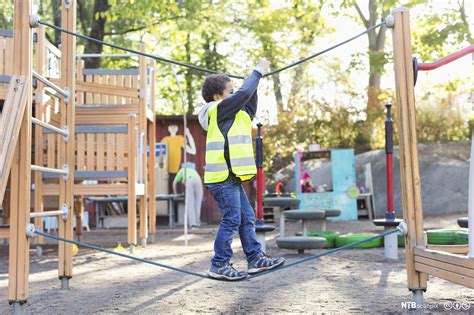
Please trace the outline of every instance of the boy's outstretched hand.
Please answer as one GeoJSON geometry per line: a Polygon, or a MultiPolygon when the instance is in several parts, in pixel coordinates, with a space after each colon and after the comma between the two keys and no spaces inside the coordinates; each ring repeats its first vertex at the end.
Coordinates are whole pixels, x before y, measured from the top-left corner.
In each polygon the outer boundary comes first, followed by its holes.
{"type": "Polygon", "coordinates": [[[257,66],[256,65],[255,70],[259,72],[260,74],[264,75],[267,71],[271,63],[267,60],[265,58],[261,58],[257,66]]]}

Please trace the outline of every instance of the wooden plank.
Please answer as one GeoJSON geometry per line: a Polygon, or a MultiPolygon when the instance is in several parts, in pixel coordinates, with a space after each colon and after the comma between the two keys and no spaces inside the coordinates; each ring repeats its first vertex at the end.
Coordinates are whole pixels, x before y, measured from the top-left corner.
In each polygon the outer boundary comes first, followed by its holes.
{"type": "Polygon", "coordinates": [[[20,135],[20,127],[23,122],[23,117],[26,110],[28,97],[31,87],[28,86],[29,82],[24,76],[12,76],[11,82],[6,100],[4,103],[2,112],[0,118],[0,142],[2,145],[2,150],[0,150],[0,203],[2,202],[7,183],[12,161],[20,135]]]}
{"type": "MultiPolygon", "coordinates": [[[[74,188],[74,195],[77,196],[87,195],[94,196],[119,195],[127,195],[128,191],[128,184],[93,184],[89,185],[75,184],[73,190],[74,188]]],[[[44,185],[43,196],[58,196],[59,185],[55,184],[47,184],[49,185],[44,185]]]]}
{"type": "MultiPolygon", "coordinates": [[[[85,103],[89,104],[93,103],[93,94],[87,91],[82,90],[83,93],[84,91],[85,97],[85,103]]],[[[91,75],[87,75],[85,76],[86,82],[87,82],[91,83],[93,86],[93,76],[91,75]]],[[[77,82],[76,87],[77,90],[81,91],[80,86],[82,84],[84,84],[84,82],[79,82],[81,81],[77,82]]]]}
{"type": "MultiPolygon", "coordinates": [[[[147,201],[148,171],[147,156],[145,150],[146,150],[147,128],[146,118],[147,100],[147,59],[143,56],[139,56],[139,89],[140,93],[139,104],[139,109],[140,113],[139,118],[139,126],[140,143],[142,150],[138,157],[142,161],[140,162],[141,168],[140,181],[143,185],[144,190],[139,200],[140,206],[140,237],[143,243],[148,237],[148,212],[147,201]]],[[[141,52],[145,53],[145,44],[140,42],[139,48],[141,52]]]]}
{"type": "Polygon", "coordinates": [[[156,201],[154,197],[155,193],[155,161],[156,157],[154,152],[156,143],[156,125],[154,119],[153,122],[149,124],[148,137],[149,135],[149,145],[150,151],[148,160],[149,164],[148,189],[148,194],[150,198],[149,201],[149,230],[152,235],[156,233],[156,201]]]}
{"type": "Polygon", "coordinates": [[[436,260],[454,265],[460,266],[472,269],[474,269],[474,259],[471,259],[466,256],[463,256],[450,253],[436,251],[422,248],[423,247],[416,247],[414,251],[416,256],[425,257],[434,260],[436,260]]]}
{"type": "Polygon", "coordinates": [[[136,189],[135,185],[136,179],[136,142],[137,138],[136,125],[136,115],[130,115],[129,120],[129,131],[128,138],[129,148],[128,175],[128,241],[128,245],[136,245],[137,241],[136,220],[136,189]]]}
{"type": "Polygon", "coordinates": [[[8,298],[10,302],[26,301],[28,297],[29,255],[29,240],[26,235],[26,225],[30,220],[31,155],[31,146],[32,126],[31,122],[32,112],[32,48],[32,31],[29,24],[29,16],[32,11],[31,1],[18,1],[14,1],[14,40],[12,69],[13,73],[24,76],[25,100],[19,106],[23,107],[21,120],[20,131],[16,147],[14,159],[11,169],[11,197],[10,208],[11,220],[9,252],[9,289],[8,298]]]}
{"type": "MultiPolygon", "coordinates": [[[[94,92],[93,95],[93,102],[96,104],[100,104],[100,93],[98,92],[94,92]]],[[[96,86],[100,85],[100,76],[98,75],[94,75],[93,78],[94,86],[96,86]]]]}
{"type": "MultiPolygon", "coordinates": [[[[99,77],[99,81],[101,84],[102,85],[106,85],[111,86],[108,83],[108,76],[104,75],[100,75],[99,77]]],[[[103,104],[108,104],[108,98],[106,93],[101,93],[101,99],[100,103],[103,104]]]]}
{"type": "Polygon", "coordinates": [[[474,288],[474,277],[470,277],[445,270],[435,267],[427,265],[417,262],[415,262],[415,269],[420,272],[427,274],[458,284],[465,286],[469,288],[474,288]]]}
{"type": "Polygon", "coordinates": [[[97,165],[97,170],[105,170],[105,134],[101,133],[96,134],[97,142],[97,165]]]}
{"type": "MultiPolygon", "coordinates": [[[[116,82],[117,76],[115,75],[111,75],[107,77],[109,78],[107,84],[111,86],[117,86],[116,82]]],[[[111,104],[117,104],[117,97],[114,95],[109,95],[108,103],[111,104]]]]}
{"type": "Polygon", "coordinates": [[[456,254],[467,254],[469,249],[467,245],[427,245],[427,249],[438,251],[446,252],[456,254]]]}
{"type": "Polygon", "coordinates": [[[455,273],[456,274],[469,277],[474,277],[474,269],[467,268],[465,267],[452,264],[424,257],[417,255],[415,255],[415,265],[417,262],[429,266],[444,270],[455,273]]]}
{"type": "MultiPolygon", "coordinates": [[[[119,87],[123,87],[125,86],[124,77],[123,75],[117,75],[116,78],[115,85],[119,87]]],[[[122,105],[126,103],[126,99],[123,97],[116,96],[116,102],[113,104],[122,105]]]]}
{"type": "Polygon", "coordinates": [[[78,91],[77,88],[77,82],[83,82],[84,80],[83,72],[84,66],[84,62],[83,60],[79,60],[77,63],[77,70],[76,75],[77,73],[76,80],[76,103],[79,104],[84,104],[84,92],[82,91],[78,91]]]}
{"type": "MultiPolygon", "coordinates": [[[[13,64],[14,64],[13,60],[13,56],[14,40],[10,39],[11,40],[6,40],[5,45],[6,46],[5,51],[5,59],[4,74],[7,75],[12,75],[13,73],[13,64]]],[[[15,72],[15,74],[20,74],[16,72],[15,72]]]]}
{"type": "Polygon", "coordinates": [[[106,139],[107,145],[106,143],[107,148],[106,155],[106,170],[114,170],[116,169],[115,164],[115,154],[116,150],[115,139],[115,135],[113,134],[108,134],[106,135],[106,139]]]}
{"type": "Polygon", "coordinates": [[[87,154],[86,167],[88,171],[95,170],[95,152],[96,154],[95,145],[95,139],[94,134],[88,133],[90,134],[86,134],[86,144],[87,150],[86,148],[87,154]]]}
{"type": "Polygon", "coordinates": [[[116,169],[119,170],[124,170],[124,166],[126,165],[124,161],[125,159],[125,150],[123,150],[127,147],[126,138],[124,134],[118,134],[116,135],[117,143],[117,152],[116,169]]]}
{"type": "Polygon", "coordinates": [[[86,143],[85,142],[85,134],[77,134],[77,151],[76,155],[77,163],[77,170],[84,170],[86,169],[85,158],[86,153],[85,148],[86,143]]]}
{"type": "Polygon", "coordinates": [[[417,245],[423,245],[422,212],[419,193],[420,191],[419,186],[420,186],[417,162],[416,147],[416,126],[412,124],[413,120],[410,117],[412,113],[411,107],[414,107],[414,99],[411,97],[413,89],[413,73],[411,55],[411,40],[409,30],[408,10],[402,8],[393,10],[395,21],[393,32],[394,52],[394,61],[396,88],[396,99],[398,111],[398,117],[399,121],[398,126],[400,149],[400,167],[402,202],[403,215],[408,227],[408,232],[406,246],[406,256],[408,280],[408,285],[410,289],[426,289],[426,276],[416,272],[414,265],[414,247],[417,245]]]}
{"type": "MultiPolygon", "coordinates": [[[[131,88],[132,86],[132,76],[125,76],[124,79],[124,86],[127,88],[131,88]]],[[[130,97],[126,97],[125,99],[125,103],[132,103],[132,99],[130,97]]]]}
{"type": "MultiPolygon", "coordinates": [[[[61,33],[61,87],[68,87],[72,96],[76,96],[76,37],[61,33]]],[[[67,106],[61,99],[60,105],[62,120],[61,125],[66,125],[72,134],[68,143],[61,142],[60,147],[62,162],[68,165],[70,169],[74,169],[75,149],[75,138],[74,134],[75,126],[75,97],[71,97],[67,106]]],[[[59,244],[59,260],[58,262],[59,268],[58,272],[59,278],[72,278],[73,260],[73,249],[72,244],[61,242],[59,244]]],[[[59,180],[60,191],[59,200],[60,204],[66,204],[70,214],[74,213],[74,198],[73,194],[74,176],[74,172],[71,172],[67,180],[59,180]]],[[[61,11],[61,27],[76,32],[76,2],[72,0],[67,8],[63,5],[61,11]]],[[[68,239],[73,239],[73,215],[69,215],[67,220],[58,220],[58,235],[68,239]]]]}
{"type": "Polygon", "coordinates": [[[56,138],[55,134],[48,134],[47,137],[47,167],[53,168],[57,168],[56,161],[56,138]]]}
{"type": "Polygon", "coordinates": [[[95,93],[93,99],[87,100],[86,104],[107,104],[106,100],[102,101],[101,96],[103,94],[108,95],[121,96],[130,98],[129,103],[133,102],[133,99],[138,99],[138,95],[139,93],[137,88],[124,87],[120,87],[113,85],[107,84],[101,81],[98,76],[94,76],[94,81],[86,80],[86,82],[81,81],[77,83],[76,87],[77,91],[81,92],[90,93],[95,93]]]}
{"type": "MultiPolygon", "coordinates": [[[[36,56],[36,72],[45,77],[46,73],[46,67],[47,63],[45,30],[44,26],[41,26],[36,29],[37,35],[36,56]]],[[[40,172],[34,172],[34,179],[35,188],[34,193],[34,212],[44,212],[44,207],[42,189],[43,184],[42,173],[40,172]]],[[[35,148],[34,157],[35,165],[44,165],[44,161],[43,146],[44,142],[43,135],[43,129],[41,126],[35,125],[35,137],[34,135],[35,148]]],[[[44,113],[44,108],[46,96],[44,89],[44,84],[38,80],[35,94],[38,101],[35,103],[35,117],[43,121],[45,120],[44,113]]],[[[34,219],[34,223],[38,230],[42,232],[43,230],[43,218],[39,217],[34,219]]],[[[44,236],[38,236],[34,238],[34,242],[36,245],[40,245],[44,244],[44,236]]]]}

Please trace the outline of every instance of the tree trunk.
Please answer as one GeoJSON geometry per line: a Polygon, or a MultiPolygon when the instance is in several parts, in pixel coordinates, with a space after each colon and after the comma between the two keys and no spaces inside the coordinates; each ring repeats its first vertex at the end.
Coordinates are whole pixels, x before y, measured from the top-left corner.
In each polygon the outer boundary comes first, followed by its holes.
{"type": "MultiPolygon", "coordinates": [[[[91,30],[89,36],[100,40],[104,39],[105,28],[106,18],[104,14],[109,8],[108,0],[95,0],[92,18],[91,30]]],[[[86,41],[84,51],[86,53],[93,53],[98,54],[102,53],[103,49],[103,45],[90,41],[86,41]]],[[[85,58],[85,68],[99,68],[101,64],[101,58],[85,58]]]]}
{"type": "Polygon", "coordinates": [[[281,84],[280,77],[279,73],[276,74],[272,76],[272,77],[274,88],[274,93],[276,100],[278,113],[282,113],[284,110],[283,98],[281,88],[281,84]]]}
{"type": "MultiPolygon", "coordinates": [[[[61,26],[61,4],[62,6],[61,0],[52,0],[51,3],[52,14],[53,18],[53,22],[55,26],[61,26]]],[[[59,31],[54,31],[54,45],[57,46],[60,44],[61,40],[61,32],[59,31]]]]}

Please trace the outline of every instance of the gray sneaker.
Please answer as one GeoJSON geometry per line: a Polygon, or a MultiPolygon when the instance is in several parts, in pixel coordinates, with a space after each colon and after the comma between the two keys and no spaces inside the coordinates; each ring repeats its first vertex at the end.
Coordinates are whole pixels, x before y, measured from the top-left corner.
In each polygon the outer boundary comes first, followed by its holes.
{"type": "Polygon", "coordinates": [[[248,263],[248,273],[250,274],[254,274],[272,269],[277,268],[281,266],[285,263],[285,259],[281,257],[279,258],[271,258],[267,255],[263,255],[253,261],[248,263]]]}
{"type": "Polygon", "coordinates": [[[235,281],[243,279],[247,277],[248,276],[247,272],[239,271],[238,271],[233,267],[231,263],[227,263],[226,265],[219,267],[213,265],[212,264],[210,269],[207,274],[211,278],[220,280],[235,281]]]}

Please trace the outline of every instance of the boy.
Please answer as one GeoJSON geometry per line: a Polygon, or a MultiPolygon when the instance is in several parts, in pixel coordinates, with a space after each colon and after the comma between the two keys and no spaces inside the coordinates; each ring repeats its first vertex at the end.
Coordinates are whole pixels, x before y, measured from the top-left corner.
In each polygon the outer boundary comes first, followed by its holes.
{"type": "Polygon", "coordinates": [[[257,109],[257,87],[262,74],[268,69],[269,63],[263,58],[238,91],[234,93],[232,83],[229,77],[223,74],[210,75],[206,78],[202,88],[202,95],[207,104],[199,111],[199,120],[202,127],[208,131],[206,143],[206,161],[204,181],[222,213],[222,218],[214,245],[214,254],[208,274],[210,278],[233,281],[243,279],[248,275],[279,267],[286,261],[282,258],[272,259],[263,252],[256,238],[255,229],[255,215],[241,183],[252,179],[256,176],[256,169],[253,151],[252,132],[252,121],[257,109]],[[232,239],[238,232],[248,263],[248,273],[235,270],[230,262],[233,253],[231,247],[232,239]]]}

